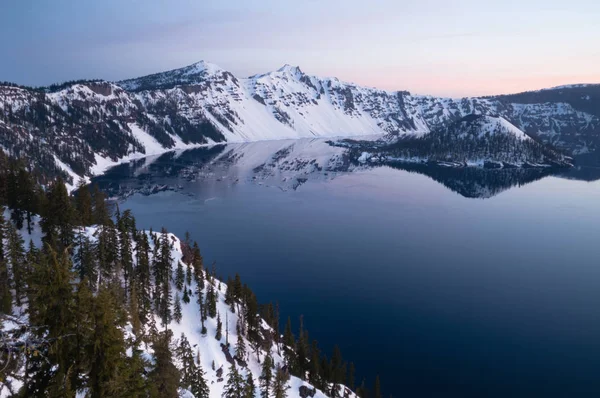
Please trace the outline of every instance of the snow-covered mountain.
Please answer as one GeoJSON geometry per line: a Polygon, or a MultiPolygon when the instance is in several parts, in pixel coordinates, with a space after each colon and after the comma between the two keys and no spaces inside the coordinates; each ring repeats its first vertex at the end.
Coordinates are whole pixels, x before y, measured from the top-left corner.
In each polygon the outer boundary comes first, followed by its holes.
{"type": "Polygon", "coordinates": [[[437,163],[446,166],[480,166],[488,168],[553,167],[570,167],[573,159],[539,142],[539,138],[532,138],[502,117],[472,114],[439,128],[422,137],[399,139],[392,143],[382,145],[378,143],[345,141],[337,144],[349,146],[359,162],[385,162],[437,163]]]}
{"type": "Polygon", "coordinates": [[[29,159],[33,167],[46,172],[65,172],[73,178],[98,174],[111,165],[121,161],[169,150],[219,142],[241,142],[308,137],[360,136],[377,134],[392,136],[421,136],[452,123],[469,114],[499,115],[527,134],[566,150],[579,153],[596,149],[600,139],[600,85],[582,85],[507,96],[456,99],[414,95],[404,91],[388,91],[360,86],[333,78],[321,78],[305,74],[299,67],[286,65],[275,71],[246,78],[239,78],[215,65],[202,61],[183,68],[114,83],[102,81],[81,81],[40,89],[35,89],[6,84],[0,86],[0,145],[9,153],[29,159]]]}

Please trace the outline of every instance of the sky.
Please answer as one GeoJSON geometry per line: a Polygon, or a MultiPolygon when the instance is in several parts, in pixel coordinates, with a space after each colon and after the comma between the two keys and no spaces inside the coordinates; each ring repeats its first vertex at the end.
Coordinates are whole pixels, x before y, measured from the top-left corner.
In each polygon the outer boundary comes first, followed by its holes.
{"type": "Polygon", "coordinates": [[[571,83],[600,83],[600,1],[596,0],[418,0],[218,0],[0,0],[0,80],[35,86],[83,78],[118,80],[181,67],[202,60],[214,63],[240,77],[274,70],[285,64],[299,65],[305,73],[320,76],[335,76],[345,81],[390,90],[408,90],[414,93],[450,96],[484,95],[517,92],[571,83]]]}

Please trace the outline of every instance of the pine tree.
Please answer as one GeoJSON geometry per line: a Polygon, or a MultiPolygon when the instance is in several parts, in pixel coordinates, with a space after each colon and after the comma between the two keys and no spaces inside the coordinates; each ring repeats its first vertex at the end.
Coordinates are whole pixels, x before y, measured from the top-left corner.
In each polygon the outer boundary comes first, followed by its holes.
{"type": "Polygon", "coordinates": [[[228,319],[228,313],[226,310],[225,314],[226,313],[225,327],[226,331],[226,343],[225,343],[228,348],[229,346],[229,331],[228,324],[229,326],[228,319]]]}
{"type": "MultiPolygon", "coordinates": [[[[92,340],[94,328],[94,308],[95,300],[86,277],[79,282],[75,296],[75,335],[76,343],[74,364],[77,366],[72,369],[72,375],[85,375],[89,370],[90,366],[89,345],[92,340]]],[[[81,388],[86,380],[77,379],[74,383],[73,387],[77,389],[81,388]]]]}
{"type": "Polygon", "coordinates": [[[125,345],[123,333],[120,328],[125,325],[119,321],[119,317],[114,308],[118,306],[110,290],[106,287],[101,287],[96,298],[94,308],[94,331],[89,350],[90,363],[91,363],[89,387],[91,397],[97,397],[114,396],[125,389],[125,381],[120,378],[120,371],[125,369],[125,345]]]}
{"type": "Polygon", "coordinates": [[[233,293],[233,281],[229,276],[226,282],[226,289],[224,302],[232,307],[232,312],[235,312],[233,306],[234,302],[233,293]]]}
{"type": "Polygon", "coordinates": [[[260,382],[261,396],[263,398],[269,398],[270,396],[273,379],[272,364],[272,359],[268,353],[264,360],[262,366],[262,370],[260,378],[260,382]]]}
{"type": "Polygon", "coordinates": [[[275,321],[273,326],[274,332],[275,342],[277,346],[278,352],[280,354],[281,337],[280,334],[280,327],[279,323],[280,317],[279,303],[277,302],[276,302],[275,309],[275,321]]]}
{"type": "Polygon", "coordinates": [[[278,366],[275,372],[275,376],[272,389],[274,398],[286,398],[288,389],[291,388],[288,384],[290,377],[289,373],[278,366]]]}
{"type": "Polygon", "coordinates": [[[180,339],[179,344],[176,351],[178,359],[181,364],[181,368],[180,372],[181,376],[181,387],[189,390],[195,381],[196,373],[197,372],[196,365],[194,361],[194,356],[190,345],[185,335],[182,332],[180,339]]]}
{"type": "Polygon", "coordinates": [[[233,297],[237,300],[241,300],[243,295],[243,290],[240,275],[236,272],[233,282],[233,297]]]}
{"type": "Polygon", "coordinates": [[[186,283],[188,287],[191,286],[192,278],[192,272],[189,264],[186,264],[186,270],[185,275],[186,283]]]}
{"type": "Polygon", "coordinates": [[[140,311],[140,318],[143,324],[145,323],[149,316],[152,304],[151,281],[151,276],[149,254],[149,246],[148,235],[142,231],[137,238],[138,242],[136,254],[137,260],[137,265],[135,271],[140,311]]]}
{"type": "Polygon", "coordinates": [[[117,225],[119,232],[120,262],[124,275],[126,286],[129,282],[129,280],[133,275],[133,253],[132,242],[130,233],[133,220],[130,210],[126,210],[118,219],[117,225]]]}
{"type": "Polygon", "coordinates": [[[86,231],[79,231],[78,238],[79,243],[76,258],[76,264],[75,268],[78,272],[80,279],[87,278],[90,288],[94,290],[96,289],[98,277],[98,268],[96,252],[96,248],[85,232],[86,231]]]}
{"type": "Polygon", "coordinates": [[[178,265],[177,265],[175,281],[176,288],[180,291],[183,289],[185,282],[185,275],[182,262],[178,260],[178,265]]]}
{"type": "Polygon", "coordinates": [[[295,340],[294,336],[292,332],[291,318],[289,317],[288,317],[286,325],[284,332],[283,341],[285,345],[293,349],[295,348],[295,340]]]}
{"type": "Polygon", "coordinates": [[[379,375],[377,375],[375,381],[373,396],[373,398],[380,398],[383,396],[381,395],[380,380],[379,375]]]}
{"type": "Polygon", "coordinates": [[[210,283],[207,291],[206,298],[207,313],[209,317],[213,318],[218,315],[217,314],[216,297],[216,293],[214,287],[212,283],[210,283]]]}
{"type": "Polygon", "coordinates": [[[361,384],[356,390],[356,394],[361,398],[365,398],[367,397],[367,393],[365,385],[365,381],[364,377],[361,384]]]}
{"type": "Polygon", "coordinates": [[[2,206],[0,206],[0,261],[5,259],[5,255],[4,244],[2,243],[6,237],[6,221],[4,217],[5,208],[2,206]]]}
{"type": "Polygon", "coordinates": [[[94,185],[93,190],[93,201],[94,205],[93,212],[93,223],[99,225],[106,225],[110,219],[109,213],[106,207],[105,199],[105,195],[100,191],[98,185],[94,185]]]}
{"type": "Polygon", "coordinates": [[[92,225],[93,221],[92,198],[89,189],[84,180],[80,180],[77,191],[76,200],[76,207],[78,215],[79,223],[84,226],[92,225]]]}
{"type": "Polygon", "coordinates": [[[200,356],[200,352],[198,349],[197,353],[196,366],[196,372],[194,376],[194,381],[192,384],[191,391],[195,398],[209,398],[210,392],[201,363],[200,356]]]}
{"type": "Polygon", "coordinates": [[[131,356],[125,358],[126,364],[123,374],[123,378],[125,381],[125,392],[120,396],[135,398],[146,398],[150,396],[151,388],[149,381],[145,376],[146,372],[146,369],[150,367],[149,362],[142,356],[143,352],[139,348],[137,343],[131,347],[131,356]]]}
{"type": "Polygon", "coordinates": [[[200,252],[197,242],[194,242],[192,251],[193,253],[192,263],[194,268],[194,275],[197,283],[200,289],[204,289],[204,280],[203,263],[203,259],[200,252]]]}
{"type": "Polygon", "coordinates": [[[245,310],[246,322],[248,326],[248,330],[252,332],[257,332],[258,324],[258,303],[255,295],[247,286],[244,293],[245,299],[245,310]]]}
{"type": "Polygon", "coordinates": [[[230,367],[227,382],[224,387],[222,397],[225,398],[243,398],[245,390],[245,383],[243,378],[238,371],[234,363],[230,367]]]}
{"type": "Polygon", "coordinates": [[[132,331],[135,336],[138,336],[142,329],[142,321],[140,318],[140,314],[139,301],[137,291],[136,284],[132,284],[129,297],[129,317],[132,328],[132,331]]]}
{"type": "Polygon", "coordinates": [[[7,314],[12,314],[12,298],[8,267],[6,259],[3,241],[6,235],[5,228],[6,230],[6,223],[4,217],[4,208],[0,206],[0,312],[7,314]]]}
{"type": "Polygon", "coordinates": [[[0,259],[0,313],[11,315],[12,313],[12,297],[10,283],[8,268],[5,259],[0,259]]]}
{"type": "Polygon", "coordinates": [[[217,321],[216,334],[215,336],[216,340],[220,341],[222,337],[222,324],[220,316],[220,313],[217,313],[217,321]]]}
{"type": "Polygon", "coordinates": [[[311,358],[309,366],[309,379],[311,383],[316,386],[320,386],[320,378],[321,372],[320,365],[320,351],[318,347],[318,342],[315,340],[313,340],[311,348],[311,358]]]}
{"type": "Polygon", "coordinates": [[[96,255],[98,262],[98,266],[99,284],[109,280],[117,275],[119,271],[117,267],[119,250],[119,244],[116,230],[115,229],[112,220],[108,219],[104,225],[99,226],[97,233],[96,255]]]}
{"type": "Polygon", "coordinates": [[[74,213],[66,187],[62,179],[58,177],[52,184],[47,194],[46,205],[44,216],[41,221],[42,232],[44,233],[44,242],[51,245],[60,244],[60,249],[70,247],[74,240],[74,233],[73,229],[74,213]]]}
{"type": "Polygon", "coordinates": [[[304,380],[306,371],[308,367],[308,337],[306,332],[303,326],[303,316],[300,316],[300,322],[298,340],[296,346],[296,354],[295,368],[293,368],[294,373],[304,380]]]}
{"type": "Polygon", "coordinates": [[[32,215],[39,211],[37,200],[37,195],[35,191],[35,184],[30,174],[21,166],[18,171],[19,191],[18,193],[19,197],[19,205],[25,213],[25,218],[27,222],[27,232],[31,235],[33,227],[32,215]]]}
{"type": "Polygon", "coordinates": [[[256,388],[252,374],[249,370],[247,374],[244,392],[244,398],[255,398],[256,390],[256,388]]]}
{"type": "Polygon", "coordinates": [[[18,167],[17,162],[10,162],[6,183],[7,203],[10,210],[11,208],[11,220],[20,230],[23,226],[24,218],[24,212],[21,204],[20,189],[18,177],[18,167]]]}
{"type": "Polygon", "coordinates": [[[291,319],[288,317],[286,325],[284,332],[283,340],[284,346],[284,355],[285,361],[289,369],[296,369],[297,365],[297,358],[295,350],[296,348],[296,344],[294,336],[292,332],[291,319]]]}
{"type": "Polygon", "coordinates": [[[239,361],[246,361],[246,354],[247,356],[245,340],[241,332],[241,329],[239,323],[238,323],[236,327],[237,336],[237,340],[235,348],[235,354],[239,361]]]}
{"type": "Polygon", "coordinates": [[[350,362],[349,367],[348,387],[352,390],[356,389],[355,388],[355,366],[353,362],[350,362]]]}
{"type": "Polygon", "coordinates": [[[183,291],[183,295],[182,299],[183,303],[188,304],[190,303],[190,297],[188,292],[189,292],[188,288],[186,287],[184,287],[183,291]]]}
{"type": "Polygon", "coordinates": [[[173,319],[178,323],[180,323],[182,318],[182,310],[180,301],[179,296],[179,292],[175,294],[174,302],[173,319]]]}
{"type": "Polygon", "coordinates": [[[171,331],[167,330],[155,337],[152,347],[154,352],[155,365],[149,376],[154,389],[152,396],[164,398],[178,398],[178,391],[180,375],[178,370],[172,362],[172,354],[170,348],[171,331]]]}
{"type": "Polygon", "coordinates": [[[331,392],[331,396],[334,397],[338,392],[338,385],[342,382],[341,379],[342,378],[340,374],[343,361],[341,353],[339,346],[335,345],[334,348],[333,353],[330,364],[330,369],[332,373],[330,382],[332,383],[331,392]]]}
{"type": "Polygon", "coordinates": [[[51,247],[46,247],[46,253],[39,257],[39,262],[35,265],[28,284],[30,292],[28,310],[30,323],[34,325],[45,325],[35,330],[37,337],[53,340],[52,349],[47,352],[44,358],[37,357],[32,365],[31,383],[27,388],[26,394],[35,396],[44,391],[53,396],[67,396],[71,394],[72,377],[78,376],[71,373],[71,369],[78,367],[72,362],[76,355],[76,340],[74,336],[76,332],[76,312],[73,288],[71,284],[74,279],[71,269],[72,268],[68,252],[64,250],[62,255],[58,255],[51,247]]]}
{"type": "Polygon", "coordinates": [[[159,246],[158,261],[155,261],[155,280],[156,298],[158,313],[161,318],[163,325],[169,325],[172,315],[171,310],[171,298],[170,283],[172,272],[172,260],[171,252],[172,246],[167,231],[163,228],[160,235],[159,246]]]}

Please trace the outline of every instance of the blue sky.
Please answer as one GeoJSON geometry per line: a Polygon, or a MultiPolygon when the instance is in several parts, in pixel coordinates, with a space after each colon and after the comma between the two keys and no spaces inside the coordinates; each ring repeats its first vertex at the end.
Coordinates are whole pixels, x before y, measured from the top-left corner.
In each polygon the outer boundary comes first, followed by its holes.
{"type": "Polygon", "coordinates": [[[4,54],[0,66],[0,79],[30,85],[40,85],[80,78],[122,79],[179,67],[201,60],[213,62],[239,76],[244,76],[275,69],[286,63],[298,65],[307,73],[324,76],[336,76],[344,80],[391,90],[404,89],[417,93],[456,96],[504,93],[579,82],[600,82],[600,2],[596,0],[447,1],[433,0],[410,1],[306,0],[302,1],[272,0],[78,0],[3,0],[0,6],[0,45],[4,54]]]}

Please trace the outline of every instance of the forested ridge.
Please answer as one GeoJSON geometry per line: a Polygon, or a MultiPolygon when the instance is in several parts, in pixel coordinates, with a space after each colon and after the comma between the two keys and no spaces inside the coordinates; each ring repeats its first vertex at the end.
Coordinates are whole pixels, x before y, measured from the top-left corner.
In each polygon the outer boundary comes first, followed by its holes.
{"type": "Polygon", "coordinates": [[[225,280],[218,278],[215,264],[205,265],[198,244],[188,236],[181,240],[163,229],[159,232],[138,230],[132,212],[108,205],[101,190],[83,185],[71,197],[60,177],[43,188],[19,161],[9,159],[0,153],[0,397],[168,397],[283,398],[287,396],[381,398],[379,379],[371,381],[372,389],[356,382],[354,364],[344,361],[338,347],[329,358],[321,352],[317,340],[311,339],[300,317],[295,334],[289,317],[280,331],[280,310],[277,304],[259,304],[256,296],[237,274],[225,280]]]}

